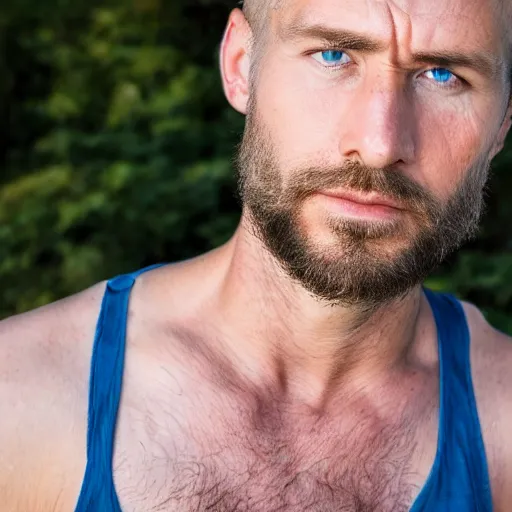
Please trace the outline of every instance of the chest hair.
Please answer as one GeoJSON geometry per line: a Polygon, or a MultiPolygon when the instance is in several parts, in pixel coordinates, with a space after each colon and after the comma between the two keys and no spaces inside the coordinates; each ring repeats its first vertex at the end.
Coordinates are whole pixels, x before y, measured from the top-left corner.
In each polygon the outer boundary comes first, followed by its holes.
{"type": "Polygon", "coordinates": [[[333,415],[317,416],[300,412],[290,412],[283,403],[254,400],[250,403],[225,403],[211,399],[189,405],[188,413],[180,413],[178,408],[168,408],[154,415],[143,409],[131,412],[131,425],[139,425],[136,434],[129,443],[122,443],[117,459],[116,485],[125,512],[141,511],[284,512],[339,512],[406,512],[418,490],[418,477],[412,469],[417,445],[417,433],[413,422],[403,413],[398,419],[381,418],[375,411],[354,413],[353,407],[333,415]]]}

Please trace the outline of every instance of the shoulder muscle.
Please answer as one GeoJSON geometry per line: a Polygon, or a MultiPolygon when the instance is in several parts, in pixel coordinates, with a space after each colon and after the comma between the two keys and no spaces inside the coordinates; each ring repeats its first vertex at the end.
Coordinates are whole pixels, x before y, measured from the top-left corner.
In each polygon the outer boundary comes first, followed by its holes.
{"type": "Polygon", "coordinates": [[[483,315],[475,306],[465,303],[464,307],[470,328],[471,334],[471,360],[473,380],[489,466],[493,499],[496,512],[508,510],[509,505],[512,501],[512,440],[509,433],[512,426],[512,338],[505,334],[494,329],[486,320],[483,315]]]}
{"type": "Polygon", "coordinates": [[[89,290],[42,308],[0,322],[0,501],[7,511],[70,510],[70,502],[77,499],[85,462],[88,373],[93,337],[104,285],[97,285],[89,290]]]}

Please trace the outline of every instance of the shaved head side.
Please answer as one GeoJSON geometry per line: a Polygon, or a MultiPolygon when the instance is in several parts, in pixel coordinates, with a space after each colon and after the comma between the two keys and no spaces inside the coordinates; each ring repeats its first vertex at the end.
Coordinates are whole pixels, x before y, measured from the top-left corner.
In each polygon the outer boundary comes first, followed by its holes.
{"type": "Polygon", "coordinates": [[[505,42],[507,49],[506,49],[507,69],[508,73],[507,74],[509,90],[509,94],[508,98],[509,104],[512,108],[512,27],[512,2],[509,0],[500,0],[498,5],[501,7],[499,15],[504,24],[505,42]]]}
{"type": "Polygon", "coordinates": [[[269,35],[270,20],[272,11],[278,10],[282,5],[285,0],[240,0],[244,15],[252,31],[251,52],[251,61],[250,80],[251,88],[255,87],[257,80],[259,66],[258,66],[265,48],[269,35]]]}
{"type": "Polygon", "coordinates": [[[242,0],[244,14],[252,29],[255,40],[262,33],[267,25],[267,22],[270,16],[270,12],[272,9],[277,10],[280,6],[283,0],[242,0]]]}
{"type": "Polygon", "coordinates": [[[508,53],[509,61],[509,78],[512,86],[512,27],[511,29],[512,23],[512,3],[508,0],[504,0],[504,9],[503,18],[506,24],[508,37],[508,43],[509,55],[508,53]]]}
{"type": "Polygon", "coordinates": [[[267,11],[269,4],[270,0],[242,0],[243,8],[244,13],[246,18],[254,31],[256,27],[262,25],[262,21],[267,15],[267,11]]]}

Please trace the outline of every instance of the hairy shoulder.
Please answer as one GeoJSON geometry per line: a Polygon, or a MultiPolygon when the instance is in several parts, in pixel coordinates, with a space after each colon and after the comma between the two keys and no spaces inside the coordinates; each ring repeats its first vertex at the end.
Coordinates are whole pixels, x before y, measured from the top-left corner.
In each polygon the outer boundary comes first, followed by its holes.
{"type": "Polygon", "coordinates": [[[72,508],[71,501],[76,499],[85,462],[88,375],[94,332],[105,284],[99,284],[81,293],[33,311],[0,321],[0,431],[0,502],[9,510],[63,510],[72,508]]]}
{"type": "Polygon", "coordinates": [[[496,512],[508,510],[512,499],[512,439],[510,432],[512,425],[512,338],[505,334],[493,328],[487,321],[481,312],[473,305],[464,302],[464,307],[470,328],[471,334],[471,363],[473,380],[489,466],[496,512]]]}

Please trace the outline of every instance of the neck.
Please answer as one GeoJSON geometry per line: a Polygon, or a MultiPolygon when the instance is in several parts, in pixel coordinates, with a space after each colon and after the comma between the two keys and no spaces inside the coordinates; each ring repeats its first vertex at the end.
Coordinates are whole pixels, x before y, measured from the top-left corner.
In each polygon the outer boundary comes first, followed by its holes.
{"type": "Polygon", "coordinates": [[[327,304],[312,296],[299,284],[290,279],[261,244],[242,223],[232,239],[220,252],[227,265],[222,265],[223,270],[215,313],[227,329],[228,351],[234,358],[238,366],[248,372],[251,378],[263,377],[267,383],[270,378],[289,393],[291,389],[303,399],[320,400],[342,382],[375,379],[377,375],[385,375],[405,364],[420,330],[421,313],[426,309],[420,286],[411,290],[399,300],[387,303],[369,312],[355,308],[327,304]]]}

